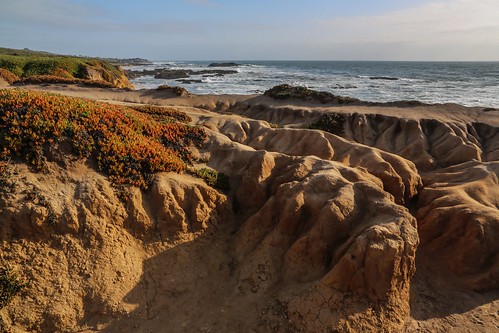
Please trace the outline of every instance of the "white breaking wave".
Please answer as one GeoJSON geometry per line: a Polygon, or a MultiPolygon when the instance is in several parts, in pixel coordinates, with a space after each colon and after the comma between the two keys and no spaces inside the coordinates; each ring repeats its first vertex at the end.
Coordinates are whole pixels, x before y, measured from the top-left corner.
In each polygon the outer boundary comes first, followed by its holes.
{"type": "Polygon", "coordinates": [[[237,70],[237,73],[206,77],[202,75],[192,75],[186,80],[201,80],[189,83],[173,80],[156,79],[152,76],[141,77],[131,80],[137,89],[153,89],[160,85],[181,86],[196,94],[251,94],[260,93],[276,85],[285,83],[357,98],[368,101],[381,102],[400,100],[417,100],[428,103],[456,103],[469,106],[499,107],[497,92],[499,88],[499,63],[446,63],[404,62],[279,62],[239,62],[243,65],[236,67],[208,67],[209,62],[187,62],[159,61],[151,65],[126,67],[125,69],[141,71],[162,68],[177,70],[237,70]]]}

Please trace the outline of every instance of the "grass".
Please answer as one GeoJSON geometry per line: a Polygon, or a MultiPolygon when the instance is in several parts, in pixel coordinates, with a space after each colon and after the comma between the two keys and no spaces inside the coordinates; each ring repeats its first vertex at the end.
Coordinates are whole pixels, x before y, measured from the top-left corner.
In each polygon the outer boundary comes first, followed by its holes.
{"type": "Polygon", "coordinates": [[[70,80],[94,80],[93,76],[97,75],[101,77],[101,82],[107,82],[111,87],[124,88],[133,88],[121,69],[103,60],[83,57],[63,56],[46,53],[27,50],[16,50],[0,48],[0,68],[25,81],[31,79],[28,83],[36,83],[33,78],[37,78],[37,80],[48,79],[50,83],[86,83],[84,82],[58,82],[53,78],[58,78],[70,80]]]}
{"type": "Polygon", "coordinates": [[[157,121],[152,115],[134,110],[124,106],[113,105],[77,98],[62,96],[53,94],[15,89],[17,90],[0,90],[0,159],[17,158],[23,160],[36,169],[44,170],[47,148],[62,139],[69,140],[74,154],[80,158],[94,157],[99,170],[109,175],[111,181],[116,184],[128,184],[145,188],[149,186],[153,173],[165,171],[183,172],[191,162],[193,158],[189,149],[191,145],[200,146],[207,135],[201,128],[190,126],[172,119],[168,122],[157,121]]]}
{"type": "Polygon", "coordinates": [[[10,268],[0,268],[0,309],[4,308],[11,300],[14,296],[21,292],[25,285],[24,283],[20,282],[16,274],[13,273],[10,268]]]}
{"type": "Polygon", "coordinates": [[[41,51],[36,51],[25,48],[26,49],[13,49],[0,47],[0,55],[7,55],[28,56],[58,56],[52,53],[41,51]]]}
{"type": "Polygon", "coordinates": [[[28,77],[34,75],[54,75],[56,69],[63,70],[76,78],[80,78],[82,69],[87,64],[87,60],[82,58],[60,57],[49,57],[27,56],[0,55],[0,67],[6,69],[20,77],[28,77]]]}

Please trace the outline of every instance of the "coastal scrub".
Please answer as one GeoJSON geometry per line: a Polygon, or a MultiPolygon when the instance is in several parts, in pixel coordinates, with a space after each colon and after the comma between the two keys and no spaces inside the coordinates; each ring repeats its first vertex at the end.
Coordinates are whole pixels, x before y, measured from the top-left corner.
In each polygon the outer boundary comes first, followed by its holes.
{"type": "Polygon", "coordinates": [[[317,129],[325,131],[336,135],[340,135],[344,134],[344,126],[345,118],[343,114],[335,113],[322,113],[320,117],[315,121],[308,126],[309,129],[317,129]]]}
{"type": "Polygon", "coordinates": [[[30,54],[7,54],[0,52],[0,68],[4,72],[0,72],[0,76],[5,77],[10,84],[18,82],[23,83],[78,83],[87,85],[93,81],[98,82],[100,86],[132,89],[133,87],[125,75],[123,70],[103,60],[90,58],[66,56],[30,54]]]}
{"type": "Polygon", "coordinates": [[[183,172],[193,159],[189,149],[191,145],[200,146],[204,140],[206,135],[202,129],[179,122],[172,118],[167,122],[155,120],[153,116],[126,107],[91,101],[85,99],[62,96],[53,94],[15,89],[17,90],[0,90],[0,149],[3,160],[14,157],[20,158],[39,171],[44,168],[48,148],[60,142],[69,141],[73,152],[79,158],[94,157],[97,163],[98,169],[109,175],[114,184],[128,184],[146,188],[150,183],[152,174],[164,171],[183,172]]]}

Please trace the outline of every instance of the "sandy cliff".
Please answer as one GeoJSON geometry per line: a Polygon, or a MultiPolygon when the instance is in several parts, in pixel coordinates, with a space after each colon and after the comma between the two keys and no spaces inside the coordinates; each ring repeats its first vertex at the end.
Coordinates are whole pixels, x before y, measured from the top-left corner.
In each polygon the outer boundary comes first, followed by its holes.
{"type": "Polygon", "coordinates": [[[30,284],[2,310],[0,326],[5,331],[202,332],[400,332],[492,332],[499,329],[499,181],[499,112],[451,105],[437,106],[323,105],[301,100],[277,101],[265,96],[186,96],[181,98],[158,91],[117,92],[108,90],[53,86],[43,87],[71,95],[122,103],[151,103],[187,112],[193,123],[205,127],[208,137],[203,148],[195,151],[202,163],[229,176],[230,190],[220,191],[191,176],[168,173],[157,174],[149,190],[133,189],[124,196],[87,161],[50,161],[48,172],[37,174],[21,163],[11,163],[4,175],[0,204],[1,262],[8,264],[30,284]],[[324,114],[342,114],[338,135],[307,127],[324,114]]]}

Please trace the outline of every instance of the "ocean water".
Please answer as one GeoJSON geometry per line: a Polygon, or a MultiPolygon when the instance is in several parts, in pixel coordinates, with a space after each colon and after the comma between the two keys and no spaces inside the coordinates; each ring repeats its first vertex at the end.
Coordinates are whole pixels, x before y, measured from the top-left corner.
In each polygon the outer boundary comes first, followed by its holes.
{"type": "Polygon", "coordinates": [[[402,100],[416,100],[428,103],[456,103],[469,106],[499,107],[499,62],[403,62],[335,61],[236,61],[242,66],[226,68],[209,68],[210,61],[159,61],[147,66],[130,66],[125,69],[137,70],[158,68],[199,70],[206,69],[226,69],[237,70],[238,74],[230,74],[220,77],[207,77],[193,75],[189,79],[202,80],[202,83],[182,83],[176,80],[161,80],[149,75],[132,80],[137,89],[154,88],[163,84],[183,87],[194,94],[251,94],[260,93],[276,85],[284,83],[306,87],[316,90],[327,91],[337,95],[354,97],[365,101],[384,102],[402,100]]]}

